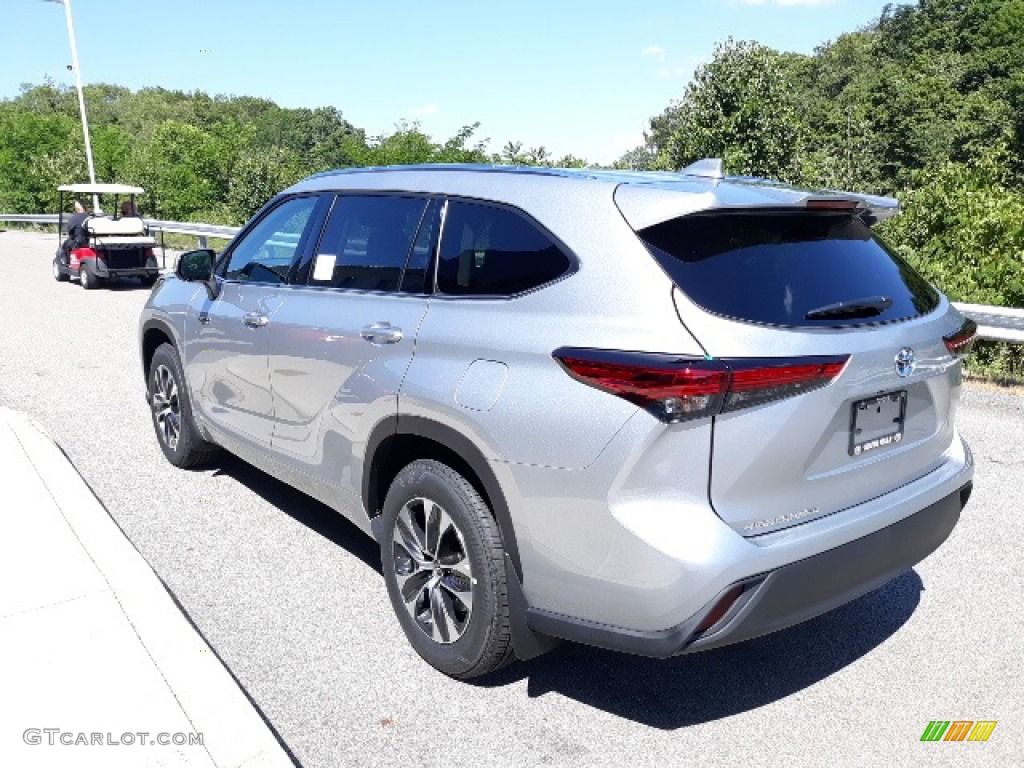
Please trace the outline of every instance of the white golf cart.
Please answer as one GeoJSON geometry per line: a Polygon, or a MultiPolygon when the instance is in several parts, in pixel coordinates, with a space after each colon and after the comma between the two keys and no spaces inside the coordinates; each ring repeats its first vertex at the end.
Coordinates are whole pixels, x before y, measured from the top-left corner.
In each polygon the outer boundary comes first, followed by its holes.
{"type": "Polygon", "coordinates": [[[137,276],[144,285],[152,286],[160,274],[160,265],[154,253],[156,241],[150,234],[136,207],[136,196],[144,194],[144,188],[126,185],[97,183],[59,186],[60,204],[58,223],[58,237],[62,238],[53,261],[53,277],[62,282],[75,277],[85,289],[97,288],[104,280],[137,276]],[[69,214],[65,207],[78,198],[85,200],[91,198],[98,203],[97,210],[69,214]]]}

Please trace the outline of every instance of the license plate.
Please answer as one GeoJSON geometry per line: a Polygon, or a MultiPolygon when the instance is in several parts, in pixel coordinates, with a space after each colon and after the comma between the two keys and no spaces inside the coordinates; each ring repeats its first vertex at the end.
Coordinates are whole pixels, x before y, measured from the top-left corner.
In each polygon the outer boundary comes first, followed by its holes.
{"type": "Polygon", "coordinates": [[[903,439],[907,397],[907,391],[897,391],[852,403],[851,428],[849,446],[849,455],[858,456],[900,443],[903,439]]]}

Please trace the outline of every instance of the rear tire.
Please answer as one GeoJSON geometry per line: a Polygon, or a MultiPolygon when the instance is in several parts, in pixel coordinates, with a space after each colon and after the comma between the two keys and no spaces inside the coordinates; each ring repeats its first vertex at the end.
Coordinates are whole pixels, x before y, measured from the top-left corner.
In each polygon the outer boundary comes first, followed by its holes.
{"type": "Polygon", "coordinates": [[[503,548],[500,534],[490,510],[477,491],[463,476],[446,465],[430,460],[415,460],[398,473],[386,496],[382,513],[382,570],[393,608],[410,644],[425,661],[443,673],[461,680],[488,674],[515,658],[512,644],[503,548]]]}
{"type": "Polygon", "coordinates": [[[96,275],[91,261],[83,261],[80,266],[79,277],[82,288],[88,290],[97,288],[100,284],[100,278],[96,275]]]}
{"type": "Polygon", "coordinates": [[[54,257],[53,262],[53,277],[58,282],[69,282],[69,275],[63,270],[60,259],[60,255],[54,257]]]}
{"type": "Polygon", "coordinates": [[[180,361],[174,347],[166,343],[157,348],[151,361],[148,382],[148,391],[152,420],[157,439],[165,456],[170,463],[180,468],[195,467],[208,461],[219,451],[219,447],[204,440],[196,427],[180,361]]]}
{"type": "MultiPolygon", "coordinates": [[[[139,277],[141,282],[144,286],[151,287],[155,284],[159,276],[156,272],[139,277]]],[[[159,268],[159,264],[155,256],[148,256],[146,259],[145,266],[151,269],[155,269],[159,268]]]]}

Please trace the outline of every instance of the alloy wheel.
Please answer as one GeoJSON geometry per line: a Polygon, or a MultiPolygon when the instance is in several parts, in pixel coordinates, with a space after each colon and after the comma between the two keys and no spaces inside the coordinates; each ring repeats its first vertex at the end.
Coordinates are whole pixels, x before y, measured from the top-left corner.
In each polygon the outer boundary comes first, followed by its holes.
{"type": "Polygon", "coordinates": [[[166,365],[159,365],[156,369],[154,375],[154,390],[152,394],[152,406],[157,425],[157,430],[161,438],[172,451],[177,449],[181,425],[180,405],[177,386],[173,375],[166,365]]]}
{"type": "Polygon", "coordinates": [[[417,497],[405,503],[397,515],[392,536],[395,575],[404,606],[419,629],[437,643],[450,644],[462,637],[470,623],[473,609],[473,574],[463,535],[447,512],[437,503],[427,498],[417,497]]]}

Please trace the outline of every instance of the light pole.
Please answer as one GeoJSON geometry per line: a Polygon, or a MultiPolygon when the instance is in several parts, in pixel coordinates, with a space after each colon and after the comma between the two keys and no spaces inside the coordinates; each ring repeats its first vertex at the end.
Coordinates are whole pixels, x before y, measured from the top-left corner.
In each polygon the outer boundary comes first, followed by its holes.
{"type": "MultiPolygon", "coordinates": [[[[66,17],[72,57],[72,65],[75,75],[86,154],[90,183],[95,184],[96,180],[90,136],[88,125],[81,73],[78,58],[77,49],[72,17],[71,0],[43,0],[47,2],[61,4],[65,7],[66,17]]],[[[98,195],[93,194],[93,211],[99,211],[98,195]]]]}

